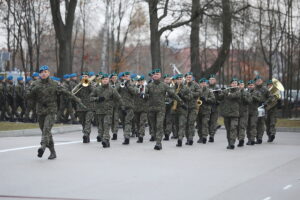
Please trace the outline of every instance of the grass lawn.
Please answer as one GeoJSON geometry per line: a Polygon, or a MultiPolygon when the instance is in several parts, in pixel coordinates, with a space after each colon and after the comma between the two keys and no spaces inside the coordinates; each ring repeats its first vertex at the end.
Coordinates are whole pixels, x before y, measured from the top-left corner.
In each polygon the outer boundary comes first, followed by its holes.
{"type": "MultiPolygon", "coordinates": [[[[36,123],[30,123],[14,122],[0,122],[0,131],[18,130],[26,129],[30,129],[39,128],[38,124],[36,123]]],[[[56,124],[53,126],[60,126],[63,124],[56,124]]]]}

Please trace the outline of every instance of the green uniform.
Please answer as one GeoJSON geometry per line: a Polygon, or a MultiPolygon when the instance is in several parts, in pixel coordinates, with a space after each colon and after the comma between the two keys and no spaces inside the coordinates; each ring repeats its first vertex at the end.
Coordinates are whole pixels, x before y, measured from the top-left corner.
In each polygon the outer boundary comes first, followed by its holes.
{"type": "Polygon", "coordinates": [[[111,87],[107,84],[108,85],[102,85],[95,88],[90,95],[91,101],[95,101],[95,106],[96,114],[98,122],[98,136],[103,139],[101,140],[109,141],[110,139],[109,131],[111,127],[113,111],[114,103],[115,101],[120,102],[121,102],[121,98],[117,90],[111,87]]]}
{"type": "Polygon", "coordinates": [[[276,104],[275,106],[268,110],[267,110],[266,127],[266,131],[269,138],[276,135],[276,126],[275,128],[277,120],[278,105],[276,104]]]}
{"type": "Polygon", "coordinates": [[[221,108],[221,113],[224,118],[224,122],[227,134],[227,138],[229,146],[230,145],[234,145],[237,137],[238,124],[239,112],[240,101],[241,97],[241,93],[239,89],[237,88],[233,88],[235,89],[228,89],[221,92],[220,97],[223,100],[221,108]]]}
{"type": "Polygon", "coordinates": [[[189,89],[191,93],[191,97],[188,101],[187,104],[188,108],[187,115],[186,132],[186,136],[188,140],[192,141],[195,134],[195,123],[197,119],[198,110],[197,109],[197,101],[201,94],[202,93],[200,88],[198,84],[193,81],[186,84],[186,85],[189,89]]]}
{"type": "Polygon", "coordinates": [[[198,114],[197,125],[198,123],[198,131],[199,141],[197,142],[206,142],[206,139],[209,134],[209,122],[211,111],[211,107],[215,102],[215,97],[212,91],[207,87],[203,87],[202,89],[202,93],[200,97],[202,104],[200,107],[198,114]]]}
{"type": "Polygon", "coordinates": [[[29,94],[27,98],[36,100],[37,111],[38,119],[39,126],[42,132],[42,137],[41,142],[42,148],[48,147],[52,153],[54,150],[54,144],[51,132],[52,127],[55,122],[55,115],[57,112],[57,101],[58,95],[63,94],[67,95],[69,99],[70,98],[80,103],[80,99],[79,99],[74,96],[68,91],[66,90],[57,83],[49,78],[45,79],[41,79],[36,81],[29,94]]]}
{"type": "Polygon", "coordinates": [[[144,85],[140,87],[142,88],[137,88],[139,89],[139,93],[135,98],[134,108],[135,120],[134,120],[137,133],[138,137],[144,137],[145,135],[145,126],[147,122],[147,118],[148,104],[147,99],[142,95],[146,93],[146,88],[144,85]]]}
{"type": "MultiPolygon", "coordinates": [[[[74,112],[72,106],[72,102],[64,95],[60,95],[59,102],[59,110],[57,116],[57,120],[63,122],[67,122],[70,115],[72,122],[76,122],[74,112]]],[[[72,89],[72,84],[69,82],[71,81],[64,81],[62,84],[62,85],[66,90],[71,91],[72,89]]]]}
{"type": "MultiPolygon", "coordinates": [[[[174,114],[174,113],[171,109],[173,101],[173,100],[168,93],[166,93],[165,98],[165,102],[166,108],[164,122],[164,134],[166,139],[164,140],[168,140],[169,137],[172,131],[173,120],[172,118],[174,114]]],[[[174,87],[171,87],[171,85],[167,85],[170,86],[173,91],[174,92],[175,92],[174,87]]],[[[174,130],[173,134],[176,134],[174,130]]]]}
{"type": "Polygon", "coordinates": [[[1,121],[5,120],[6,108],[6,85],[5,83],[1,81],[0,84],[0,121],[1,121]]]}
{"type": "Polygon", "coordinates": [[[14,121],[15,119],[15,115],[16,111],[15,106],[15,85],[12,83],[8,82],[6,85],[7,90],[6,105],[6,109],[9,115],[10,121],[14,121]]]}
{"type": "Polygon", "coordinates": [[[250,93],[246,90],[245,89],[241,89],[241,97],[239,109],[239,114],[238,131],[238,140],[244,140],[245,138],[245,133],[247,128],[249,113],[248,109],[249,105],[252,101],[252,97],[250,93]]]}
{"type": "Polygon", "coordinates": [[[154,81],[150,83],[147,85],[146,96],[148,99],[149,107],[149,120],[151,124],[153,131],[153,135],[155,135],[157,146],[161,147],[161,143],[163,134],[163,126],[166,108],[165,101],[165,96],[167,92],[171,97],[176,99],[179,103],[178,107],[179,106],[181,105],[182,101],[173,91],[168,85],[164,83],[159,80],[154,80],[154,81]]]}
{"type": "MultiPolygon", "coordinates": [[[[26,103],[27,105],[25,115],[25,120],[28,121],[36,122],[37,121],[36,106],[34,100],[28,99],[26,97],[26,103]],[[32,112],[32,115],[30,119],[30,116],[30,112],[32,112]]],[[[37,80],[33,80],[31,84],[26,84],[25,90],[26,94],[29,94],[32,88],[36,81],[37,80]]]]}
{"type": "MultiPolygon", "coordinates": [[[[211,112],[209,122],[209,133],[210,137],[214,138],[214,136],[216,132],[218,124],[219,110],[219,108],[220,100],[218,96],[219,92],[214,92],[215,97],[215,101],[211,106],[211,112]]],[[[209,89],[214,90],[218,90],[219,88],[215,85],[209,85],[209,89]]]]}
{"type": "MultiPolygon", "coordinates": [[[[112,118],[112,121],[111,130],[114,135],[117,135],[118,131],[119,121],[119,104],[118,102],[114,102],[112,118]]],[[[118,90],[119,84],[118,82],[114,83],[111,80],[110,82],[110,86],[115,89],[118,90]]]]}
{"type": "Polygon", "coordinates": [[[21,121],[23,121],[23,118],[26,111],[25,102],[25,88],[24,84],[18,83],[15,87],[15,102],[16,102],[15,106],[16,112],[17,113],[17,109],[19,108],[21,109],[21,113],[19,114],[17,114],[19,119],[21,121]]]}

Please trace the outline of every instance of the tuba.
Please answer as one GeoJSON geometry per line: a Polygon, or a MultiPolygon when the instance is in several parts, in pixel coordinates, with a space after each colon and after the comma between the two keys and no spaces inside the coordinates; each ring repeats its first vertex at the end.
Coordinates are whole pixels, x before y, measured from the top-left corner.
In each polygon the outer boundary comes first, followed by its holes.
{"type": "Polygon", "coordinates": [[[274,97],[271,102],[267,104],[266,110],[269,110],[275,106],[280,98],[281,98],[281,96],[280,92],[284,91],[284,88],[280,81],[276,80],[278,79],[273,78],[272,81],[273,86],[269,89],[270,92],[274,97]]]}
{"type": "Polygon", "coordinates": [[[91,78],[81,80],[81,82],[74,87],[71,92],[74,96],[76,94],[84,87],[88,87],[91,83],[96,77],[97,76],[94,76],[90,77],[91,78]]]}

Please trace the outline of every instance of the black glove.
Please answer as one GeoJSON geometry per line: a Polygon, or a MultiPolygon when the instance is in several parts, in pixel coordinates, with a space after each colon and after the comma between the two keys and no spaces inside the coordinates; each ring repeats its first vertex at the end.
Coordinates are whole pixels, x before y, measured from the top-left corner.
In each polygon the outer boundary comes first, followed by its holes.
{"type": "Polygon", "coordinates": [[[185,110],[189,109],[188,108],[184,103],[183,105],[180,106],[185,110]]]}
{"type": "Polygon", "coordinates": [[[101,96],[98,98],[99,102],[103,102],[105,99],[106,98],[101,96]]]}
{"type": "Polygon", "coordinates": [[[206,98],[204,97],[200,97],[200,100],[203,102],[207,101],[206,100],[206,98]]]}

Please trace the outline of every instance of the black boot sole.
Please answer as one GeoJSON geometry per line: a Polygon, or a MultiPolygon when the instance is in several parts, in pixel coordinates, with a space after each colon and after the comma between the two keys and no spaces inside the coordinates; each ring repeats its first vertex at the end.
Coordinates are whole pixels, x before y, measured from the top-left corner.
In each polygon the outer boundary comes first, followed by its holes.
{"type": "Polygon", "coordinates": [[[43,155],[45,150],[41,148],[39,148],[38,151],[38,155],[37,155],[40,159],[43,155]]]}

